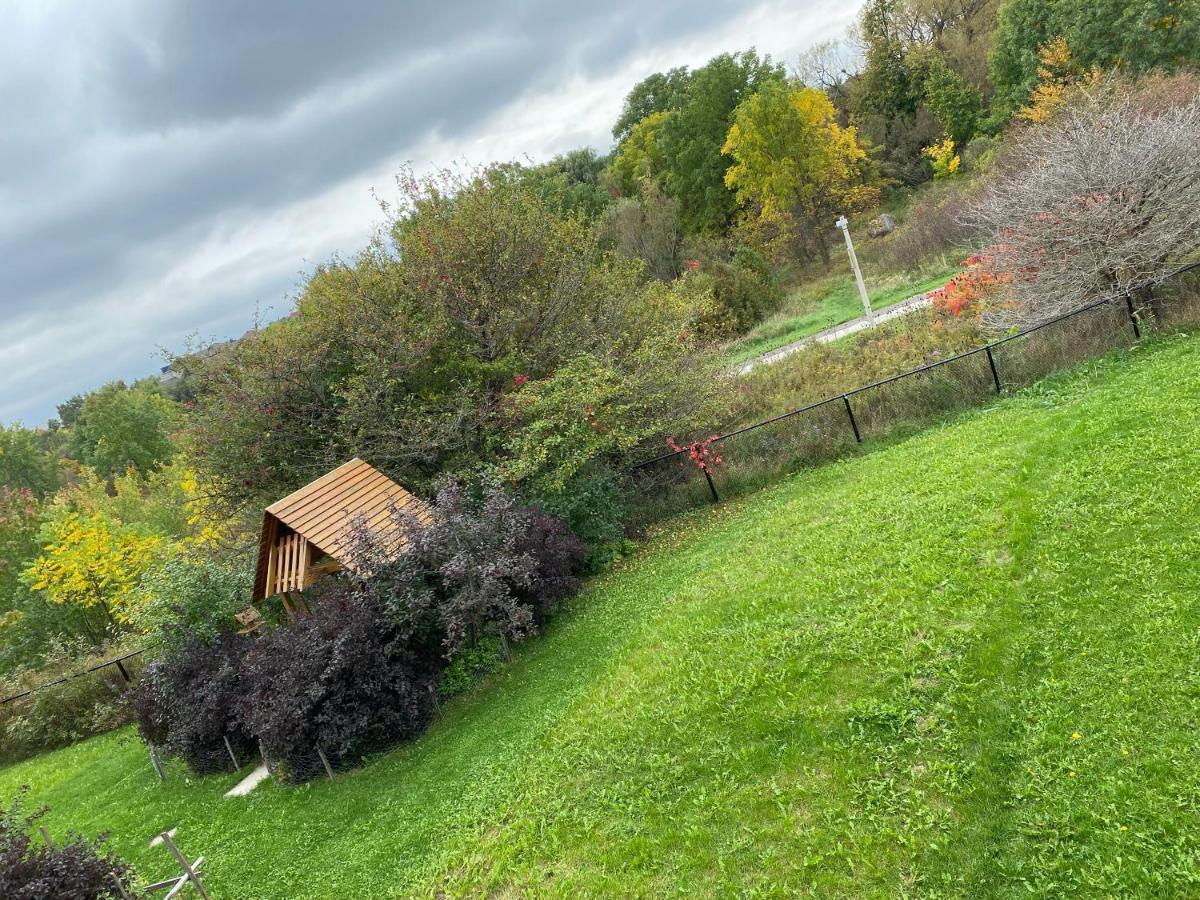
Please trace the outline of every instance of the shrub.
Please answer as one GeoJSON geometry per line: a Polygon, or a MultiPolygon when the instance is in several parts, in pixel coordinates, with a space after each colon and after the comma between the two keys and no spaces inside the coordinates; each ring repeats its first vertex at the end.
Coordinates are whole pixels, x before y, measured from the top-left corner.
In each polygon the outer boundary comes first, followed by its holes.
{"type": "Polygon", "coordinates": [[[603,464],[595,464],[579,471],[557,491],[537,494],[537,503],[551,514],[564,520],[569,527],[587,546],[587,554],[582,565],[585,571],[593,572],[622,553],[626,543],[625,524],[629,517],[629,502],[627,486],[614,468],[603,464]]]}
{"type": "Polygon", "coordinates": [[[208,640],[197,638],[190,641],[177,653],[148,665],[134,692],[132,704],[143,739],[186,761],[190,769],[198,775],[227,770],[232,766],[225,743],[226,737],[240,760],[248,759],[258,750],[254,734],[241,722],[240,705],[245,689],[243,663],[251,638],[224,632],[208,640]]]}
{"type": "Polygon", "coordinates": [[[149,644],[158,652],[168,655],[178,653],[191,639],[210,640],[231,626],[234,614],[244,608],[251,589],[251,571],[248,567],[232,565],[205,557],[196,552],[174,551],[153,564],[141,580],[139,589],[144,597],[139,606],[138,624],[149,636],[149,644]]]}
{"type": "Polygon", "coordinates": [[[397,511],[393,520],[404,536],[404,551],[397,554],[368,533],[360,535],[355,553],[361,569],[370,575],[365,588],[389,612],[415,647],[427,648],[436,634],[447,658],[489,637],[498,638],[508,656],[508,645],[533,633],[553,602],[575,588],[587,552],[566,523],[541,510],[524,507],[491,476],[484,476],[473,487],[457,479],[444,481],[434,501],[430,522],[418,522],[397,511]]]}
{"type": "Polygon", "coordinates": [[[348,766],[362,756],[419,734],[431,716],[436,669],[412,650],[398,628],[369,593],[340,584],[315,603],[314,613],[256,639],[245,660],[245,694],[241,705],[245,725],[261,738],[267,756],[277,774],[297,782],[321,771],[317,748],[322,750],[333,766],[348,766]]]}
{"type": "Polygon", "coordinates": [[[126,890],[132,892],[134,873],[129,865],[100,849],[105,836],[89,841],[79,836],[71,836],[53,848],[32,842],[31,835],[35,823],[45,812],[44,808],[28,815],[21,811],[21,801],[28,788],[23,788],[17,798],[7,806],[0,800],[0,896],[10,900],[95,900],[118,897],[111,875],[116,876],[126,890]]]}
{"type": "MultiPolygon", "coordinates": [[[[125,683],[115,666],[84,674],[88,668],[125,652],[120,646],[110,645],[92,654],[85,653],[78,642],[52,646],[43,665],[36,670],[21,670],[0,684],[0,695],[8,696],[42,685],[49,685],[23,698],[0,706],[0,762],[13,762],[120,727],[131,719],[124,703],[125,683]]],[[[125,661],[126,670],[135,675],[141,664],[135,659],[125,661]]]]}
{"type": "Polygon", "coordinates": [[[974,191],[972,184],[955,180],[944,180],[924,189],[912,203],[906,219],[883,243],[880,251],[884,268],[899,270],[914,270],[934,257],[967,245],[976,233],[973,228],[963,223],[964,211],[974,191]]]}
{"type": "Polygon", "coordinates": [[[578,576],[583,567],[588,551],[586,544],[574,533],[565,521],[537,507],[527,509],[527,527],[516,543],[515,550],[533,559],[533,574],[527,586],[517,594],[529,607],[538,626],[544,625],[552,606],[577,592],[581,584],[578,576]]]}
{"type": "Polygon", "coordinates": [[[762,254],[748,248],[740,248],[734,255],[731,262],[712,260],[702,264],[700,272],[693,277],[711,286],[715,307],[698,325],[702,335],[714,339],[724,339],[743,333],[782,304],[784,293],[762,254]]]}
{"type": "Polygon", "coordinates": [[[998,174],[991,189],[971,207],[971,219],[989,235],[988,266],[995,275],[1007,277],[1006,303],[989,309],[988,319],[999,327],[1024,326],[1053,317],[1094,299],[1121,297],[1145,283],[1160,283],[1200,242],[1200,157],[1194,151],[1200,140],[1200,83],[1191,75],[1132,84],[1112,76],[1069,93],[1059,109],[1044,123],[1021,131],[998,164],[998,174]]]}

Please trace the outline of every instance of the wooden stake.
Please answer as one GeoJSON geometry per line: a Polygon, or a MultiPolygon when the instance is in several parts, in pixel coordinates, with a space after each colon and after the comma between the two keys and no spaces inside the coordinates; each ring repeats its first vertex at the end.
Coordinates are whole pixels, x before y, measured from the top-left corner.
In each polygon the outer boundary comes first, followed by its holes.
{"type": "Polygon", "coordinates": [[[178,861],[187,879],[195,886],[197,891],[204,900],[211,900],[204,887],[197,872],[175,845],[169,833],[163,832],[161,836],[165,844],[178,861]]]}
{"type": "Polygon", "coordinates": [[[55,845],[48,832],[45,826],[39,826],[39,830],[48,849],[53,850],[55,849],[55,845]]]}
{"type": "Polygon", "coordinates": [[[160,781],[165,781],[165,776],[162,764],[155,747],[151,744],[148,744],[150,758],[153,767],[160,781]]]}
{"type": "Polygon", "coordinates": [[[334,773],[326,756],[318,744],[316,749],[322,763],[326,771],[329,780],[334,780],[334,773]]]}
{"type": "Polygon", "coordinates": [[[241,767],[238,759],[228,739],[227,735],[223,735],[223,740],[234,766],[234,771],[238,771],[241,767]]]}
{"type": "Polygon", "coordinates": [[[123,900],[134,900],[129,893],[128,893],[120,879],[114,871],[109,873],[111,879],[115,885],[120,895],[123,900]]]}

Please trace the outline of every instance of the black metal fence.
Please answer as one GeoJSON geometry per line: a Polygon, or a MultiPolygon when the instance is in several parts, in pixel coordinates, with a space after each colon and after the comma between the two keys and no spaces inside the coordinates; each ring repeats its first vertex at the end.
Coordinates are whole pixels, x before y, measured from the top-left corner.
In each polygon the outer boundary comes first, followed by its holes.
{"type": "Polygon", "coordinates": [[[45,683],[37,685],[0,699],[0,705],[27,698],[41,691],[48,690],[67,683],[71,680],[95,675],[95,673],[108,674],[103,671],[112,667],[115,676],[125,685],[132,684],[134,677],[131,667],[126,665],[127,661],[142,654],[145,649],[139,649],[91,666],[79,672],[63,676],[45,683]]]}
{"type": "MultiPolygon", "coordinates": [[[[636,464],[630,472],[642,506],[661,514],[707,500],[715,503],[722,495],[765,482],[776,475],[837,457],[857,445],[974,405],[991,396],[1020,388],[1069,365],[1138,341],[1148,327],[1169,328],[1175,323],[1160,310],[1158,320],[1136,305],[1134,297],[1159,285],[1140,285],[1127,295],[1098,300],[989,343],[849,390],[636,464]]],[[[1198,262],[1173,271],[1171,279],[1200,267],[1198,262]]],[[[1174,301],[1163,301],[1169,312],[1174,301]]]]}

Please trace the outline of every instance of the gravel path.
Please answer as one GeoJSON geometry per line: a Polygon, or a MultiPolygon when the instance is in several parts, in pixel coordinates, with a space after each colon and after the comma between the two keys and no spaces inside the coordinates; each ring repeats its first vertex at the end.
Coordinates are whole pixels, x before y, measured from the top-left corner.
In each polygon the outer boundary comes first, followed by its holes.
{"type": "Polygon", "coordinates": [[[912,296],[876,313],[872,321],[864,316],[832,327],[765,353],[738,366],[738,373],[747,373],[760,364],[771,364],[780,360],[813,343],[828,343],[907,314],[913,311],[930,305],[932,291],[912,296]]]}

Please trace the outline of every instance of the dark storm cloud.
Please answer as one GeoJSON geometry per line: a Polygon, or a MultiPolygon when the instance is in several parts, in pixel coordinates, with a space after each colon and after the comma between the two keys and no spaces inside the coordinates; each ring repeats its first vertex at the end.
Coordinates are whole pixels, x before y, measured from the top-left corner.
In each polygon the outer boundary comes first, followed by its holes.
{"type": "MultiPolygon", "coordinates": [[[[243,328],[255,301],[275,301],[293,282],[302,259],[260,260],[214,284],[166,284],[169,271],[216,231],[270,224],[286,208],[381,167],[397,164],[431,135],[444,142],[472,135],[496,112],[576,78],[598,78],[658,46],[715,28],[747,10],[726,0],[620,0],[588,5],[538,0],[519,2],[266,2],[115,0],[101,4],[0,8],[0,105],[7,117],[0,138],[0,305],[7,326],[0,340],[0,420],[45,418],[55,400],[118,375],[148,372],[156,346],[193,329],[243,328]]],[[[574,122],[562,121],[560,134],[574,134],[574,122]]]]}

